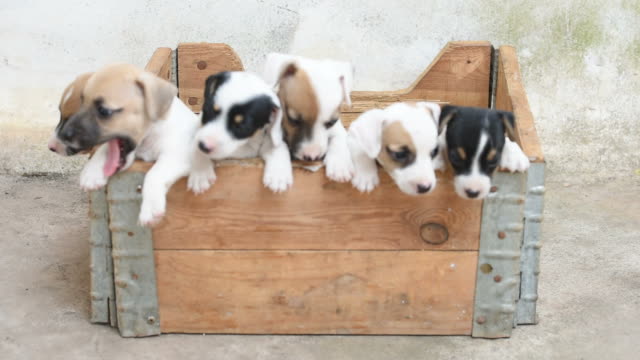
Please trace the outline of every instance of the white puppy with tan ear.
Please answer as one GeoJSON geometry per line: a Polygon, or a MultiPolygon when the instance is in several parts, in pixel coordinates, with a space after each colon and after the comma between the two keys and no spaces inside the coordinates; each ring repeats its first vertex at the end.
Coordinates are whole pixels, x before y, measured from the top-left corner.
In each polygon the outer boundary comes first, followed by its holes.
{"type": "Polygon", "coordinates": [[[379,109],[370,110],[364,113],[350,125],[348,136],[348,143],[355,168],[355,174],[351,182],[355,188],[362,192],[371,192],[379,183],[377,161],[392,178],[400,190],[409,195],[426,194],[434,190],[436,184],[435,167],[434,160],[438,154],[438,121],[440,114],[440,108],[438,104],[426,102],[416,103],[396,103],[383,110],[379,109]]]}
{"type": "Polygon", "coordinates": [[[284,140],[288,146],[292,157],[299,160],[314,162],[323,160],[327,177],[335,181],[344,182],[349,181],[354,173],[346,140],[347,132],[340,120],[340,108],[342,104],[351,105],[350,96],[353,78],[353,67],[349,62],[310,59],[291,55],[273,53],[268,55],[265,66],[264,77],[268,84],[275,87],[283,107],[282,129],[284,133],[284,140]]]}

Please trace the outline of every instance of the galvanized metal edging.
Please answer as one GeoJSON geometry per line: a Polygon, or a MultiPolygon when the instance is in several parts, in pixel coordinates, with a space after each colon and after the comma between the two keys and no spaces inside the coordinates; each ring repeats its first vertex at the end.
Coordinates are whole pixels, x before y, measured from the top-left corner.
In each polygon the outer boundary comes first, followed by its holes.
{"type": "Polygon", "coordinates": [[[112,177],[109,182],[107,192],[110,214],[110,226],[113,250],[112,251],[118,327],[122,337],[138,337],[156,335],[160,334],[160,325],[154,257],[151,230],[138,224],[138,218],[142,196],[141,191],[145,173],[125,172],[112,177]]]}
{"type": "Polygon", "coordinates": [[[494,175],[493,183],[497,190],[488,195],[483,204],[475,298],[472,337],[493,338],[510,337],[513,327],[517,301],[519,296],[520,280],[520,261],[523,226],[523,211],[525,200],[525,174],[521,173],[512,174],[499,172],[494,175]]]}
{"type": "Polygon", "coordinates": [[[522,244],[520,298],[517,305],[516,320],[516,324],[535,324],[539,321],[536,312],[536,304],[538,297],[538,282],[541,241],[541,224],[543,220],[543,214],[545,187],[545,163],[532,163],[528,171],[527,190],[524,214],[524,231],[522,244]]]}

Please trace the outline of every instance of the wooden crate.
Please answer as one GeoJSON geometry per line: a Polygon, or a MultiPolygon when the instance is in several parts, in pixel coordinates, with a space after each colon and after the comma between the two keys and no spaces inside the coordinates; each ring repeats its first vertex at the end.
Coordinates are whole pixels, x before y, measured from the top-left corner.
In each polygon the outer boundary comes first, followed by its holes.
{"type": "MultiPolygon", "coordinates": [[[[400,192],[385,173],[381,172],[381,186],[369,195],[360,194],[349,185],[327,181],[323,171],[313,173],[295,168],[293,189],[283,194],[273,194],[261,185],[262,164],[258,161],[226,161],[217,167],[218,182],[205,195],[195,196],[187,191],[185,178],[174,185],[169,193],[167,215],[160,225],[151,230],[137,226],[143,177],[150,164],[136,163],[131,169],[112,178],[106,189],[91,193],[92,322],[116,325],[122,336],[131,337],[173,333],[326,334],[451,334],[493,338],[509,336],[516,325],[536,323],[536,301],[541,213],[544,190],[544,160],[521,79],[515,49],[505,46],[495,51],[489,42],[450,42],[409,88],[397,91],[352,93],[353,107],[342,111],[346,126],[364,110],[406,100],[434,100],[460,105],[490,107],[516,112],[518,140],[533,164],[527,174],[496,173],[493,192],[482,202],[463,200],[454,194],[451,174],[439,174],[437,191],[426,197],[409,197],[400,192]]],[[[180,97],[195,111],[200,111],[205,77],[221,70],[242,70],[242,62],[229,46],[221,44],[190,43],[156,50],[146,69],[177,83],[180,97]]]]}

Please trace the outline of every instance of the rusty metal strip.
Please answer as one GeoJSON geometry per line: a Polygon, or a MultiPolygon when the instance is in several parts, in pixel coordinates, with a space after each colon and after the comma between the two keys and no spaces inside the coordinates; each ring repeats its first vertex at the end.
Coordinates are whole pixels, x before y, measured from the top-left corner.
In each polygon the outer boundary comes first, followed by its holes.
{"type": "Polygon", "coordinates": [[[493,183],[498,191],[489,194],[485,200],[483,206],[477,275],[472,336],[477,337],[492,338],[509,337],[513,327],[517,300],[519,296],[520,276],[520,252],[523,229],[522,223],[525,198],[525,174],[495,173],[493,183]]]}
{"type": "Polygon", "coordinates": [[[141,201],[141,189],[144,178],[144,173],[126,172],[112,177],[108,185],[107,198],[109,203],[110,219],[110,228],[112,236],[115,292],[116,292],[117,320],[120,333],[122,337],[138,337],[156,335],[160,334],[160,328],[152,238],[150,229],[141,227],[138,223],[138,217],[141,201]]]}
{"type": "Polygon", "coordinates": [[[538,320],[536,312],[536,304],[538,297],[538,282],[541,240],[541,223],[543,219],[542,213],[544,204],[545,182],[544,178],[545,174],[545,163],[532,163],[528,171],[526,202],[524,212],[525,219],[522,249],[521,266],[520,300],[518,301],[516,317],[517,324],[536,324],[538,320]]]}
{"type": "Polygon", "coordinates": [[[106,197],[106,188],[90,192],[90,212],[89,210],[90,224],[90,288],[91,309],[90,320],[93,323],[105,323],[112,324],[115,317],[114,307],[115,301],[113,279],[113,266],[111,254],[111,237],[108,225],[109,221],[108,207],[106,197]]]}

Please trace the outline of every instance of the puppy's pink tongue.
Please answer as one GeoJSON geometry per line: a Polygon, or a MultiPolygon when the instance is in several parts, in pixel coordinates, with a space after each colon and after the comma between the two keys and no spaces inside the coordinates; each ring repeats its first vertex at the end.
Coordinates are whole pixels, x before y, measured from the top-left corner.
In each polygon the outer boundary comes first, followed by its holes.
{"type": "Polygon", "coordinates": [[[107,158],[103,170],[106,177],[112,176],[117,170],[119,165],[120,159],[120,153],[119,144],[117,139],[113,139],[108,142],[108,149],[107,158]]]}

